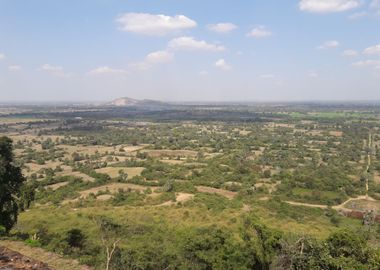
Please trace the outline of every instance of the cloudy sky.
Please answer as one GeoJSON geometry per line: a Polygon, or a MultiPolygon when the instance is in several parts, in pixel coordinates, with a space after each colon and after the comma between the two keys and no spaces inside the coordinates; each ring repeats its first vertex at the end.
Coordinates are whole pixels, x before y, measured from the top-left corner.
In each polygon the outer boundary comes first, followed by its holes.
{"type": "Polygon", "coordinates": [[[299,100],[380,100],[380,0],[155,0],[0,0],[0,101],[84,101],[109,100],[123,96],[171,101],[258,101],[299,100]]]}

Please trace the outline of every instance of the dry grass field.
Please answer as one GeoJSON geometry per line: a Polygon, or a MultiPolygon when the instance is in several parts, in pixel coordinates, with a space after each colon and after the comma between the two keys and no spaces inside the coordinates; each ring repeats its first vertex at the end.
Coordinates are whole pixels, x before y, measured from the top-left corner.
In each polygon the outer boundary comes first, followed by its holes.
{"type": "Polygon", "coordinates": [[[91,194],[95,194],[95,195],[99,192],[106,192],[111,194],[103,194],[99,196],[97,196],[97,200],[107,200],[111,198],[112,198],[112,194],[116,194],[119,190],[128,191],[130,190],[133,191],[143,192],[149,188],[153,191],[157,191],[158,187],[150,187],[132,184],[126,183],[111,183],[109,184],[92,188],[87,190],[81,191],[79,197],[75,199],[71,199],[65,200],[61,204],[66,204],[74,202],[76,202],[80,199],[84,199],[86,198],[91,194]],[[108,196],[103,196],[103,195],[107,195],[108,196]]]}
{"type": "Polygon", "coordinates": [[[27,168],[23,170],[23,173],[27,176],[29,176],[34,173],[38,173],[40,171],[44,169],[50,168],[54,169],[58,166],[62,165],[62,163],[58,161],[54,162],[52,161],[48,161],[44,163],[46,164],[27,163],[25,165],[27,168]]]}
{"type": "Polygon", "coordinates": [[[376,184],[380,184],[380,172],[379,171],[375,171],[374,174],[374,181],[376,184]]]}
{"type": "Polygon", "coordinates": [[[183,160],[179,160],[165,159],[164,159],[159,160],[164,163],[174,165],[182,164],[186,161],[183,160]]]}
{"type": "Polygon", "coordinates": [[[342,137],[343,136],[343,132],[341,131],[331,131],[328,133],[332,136],[338,137],[342,137]]]}
{"type": "Polygon", "coordinates": [[[46,135],[40,136],[28,134],[26,134],[13,133],[6,135],[9,136],[14,142],[21,141],[21,142],[26,141],[30,142],[33,141],[40,142],[44,140],[50,139],[53,141],[60,140],[64,138],[64,136],[54,135],[46,135]]]}
{"type": "Polygon", "coordinates": [[[65,186],[69,184],[69,182],[65,181],[66,182],[62,182],[50,185],[45,186],[46,189],[49,189],[56,190],[61,187],[65,186]]]}
{"type": "Polygon", "coordinates": [[[88,182],[94,182],[95,180],[95,179],[88,175],[80,172],[75,171],[77,172],[68,172],[58,173],[59,176],[73,176],[75,177],[82,178],[83,181],[88,182]]]}
{"type": "Polygon", "coordinates": [[[346,208],[360,211],[373,210],[378,214],[380,214],[380,201],[366,200],[354,200],[356,201],[351,201],[345,204],[344,207],[346,208]]]}
{"type": "MultiPolygon", "coordinates": [[[[111,193],[115,193],[119,191],[120,189],[126,191],[130,190],[137,191],[144,191],[150,187],[126,183],[112,183],[110,184],[109,184],[98,187],[93,188],[80,192],[81,196],[79,197],[83,198],[87,197],[91,193],[95,194],[99,192],[100,191],[105,192],[103,191],[108,191],[111,193]]],[[[152,190],[156,190],[158,188],[156,187],[151,187],[152,190]]]]}
{"type": "Polygon", "coordinates": [[[194,158],[196,157],[198,153],[197,151],[187,150],[143,150],[142,152],[148,153],[147,154],[151,157],[155,158],[164,157],[181,157],[188,158],[186,157],[194,158]]]}
{"type": "Polygon", "coordinates": [[[176,198],[176,202],[170,201],[168,201],[161,204],[158,206],[170,206],[175,205],[179,203],[183,203],[189,201],[193,199],[195,195],[194,194],[184,193],[179,193],[175,194],[176,198]]]}
{"type": "Polygon", "coordinates": [[[0,125],[5,124],[18,124],[23,123],[40,122],[46,121],[49,119],[45,119],[29,118],[8,118],[0,117],[0,125]]]}
{"type": "Polygon", "coordinates": [[[119,151],[120,147],[114,146],[116,147],[106,146],[92,146],[94,145],[89,146],[75,145],[77,146],[67,145],[60,145],[57,147],[61,148],[68,153],[68,157],[70,158],[73,152],[74,153],[75,152],[79,154],[88,155],[93,155],[97,153],[104,155],[107,153],[113,153],[111,152],[120,153],[119,151]]]}
{"type": "Polygon", "coordinates": [[[112,178],[118,177],[119,176],[119,172],[120,170],[124,171],[124,173],[128,174],[128,178],[132,178],[132,177],[141,175],[141,172],[146,168],[140,167],[104,167],[106,168],[97,169],[96,172],[101,173],[107,174],[112,178]]]}
{"type": "Polygon", "coordinates": [[[198,192],[216,194],[223,196],[229,199],[233,199],[237,194],[237,192],[230,191],[226,190],[209,187],[203,186],[198,186],[196,187],[198,192]]]}
{"type": "Polygon", "coordinates": [[[144,145],[130,146],[125,146],[123,147],[124,151],[128,153],[129,152],[134,152],[139,151],[149,146],[149,144],[142,144],[144,145]]]}

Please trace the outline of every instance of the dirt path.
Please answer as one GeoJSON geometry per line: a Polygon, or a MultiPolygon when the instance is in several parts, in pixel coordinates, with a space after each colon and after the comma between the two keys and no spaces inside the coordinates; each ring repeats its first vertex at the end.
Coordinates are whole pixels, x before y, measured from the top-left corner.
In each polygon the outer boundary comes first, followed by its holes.
{"type": "Polygon", "coordinates": [[[284,201],[287,203],[291,205],[299,206],[303,206],[315,208],[327,209],[328,207],[327,205],[313,204],[305,203],[290,201],[284,201]]]}
{"type": "MultiPolygon", "coordinates": [[[[337,210],[345,210],[350,211],[353,209],[349,209],[344,206],[345,205],[350,202],[353,201],[364,200],[373,201],[377,201],[377,200],[367,195],[362,195],[364,196],[359,196],[355,198],[350,198],[339,205],[333,206],[330,208],[337,210]]],[[[328,205],[316,204],[303,203],[299,202],[289,201],[284,201],[287,203],[293,205],[299,206],[303,206],[315,208],[326,209],[328,208],[328,205]]]]}
{"type": "Polygon", "coordinates": [[[34,260],[40,261],[48,265],[50,268],[58,270],[91,270],[91,268],[87,266],[80,265],[78,261],[64,258],[57,254],[50,252],[45,251],[44,249],[38,248],[33,248],[27,245],[22,242],[15,241],[1,240],[0,242],[0,246],[2,246],[13,251],[20,253],[24,256],[31,258],[34,260]]]}

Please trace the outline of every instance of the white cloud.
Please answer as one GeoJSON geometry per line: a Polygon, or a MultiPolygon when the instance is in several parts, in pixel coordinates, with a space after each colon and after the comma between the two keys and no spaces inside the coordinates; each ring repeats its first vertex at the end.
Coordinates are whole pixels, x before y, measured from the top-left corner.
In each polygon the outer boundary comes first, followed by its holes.
{"type": "Polygon", "coordinates": [[[324,49],[331,49],[336,48],[340,46],[340,43],[338,41],[334,40],[330,40],[325,42],[321,45],[316,48],[321,50],[324,49]]]}
{"type": "Polygon", "coordinates": [[[264,79],[271,79],[275,78],[275,75],[271,74],[263,74],[259,76],[259,78],[264,79]]]}
{"type": "Polygon", "coordinates": [[[380,44],[378,45],[373,46],[366,48],[363,52],[363,54],[369,55],[373,55],[378,54],[380,55],[380,44]]]}
{"type": "Polygon", "coordinates": [[[362,4],[360,0],[302,0],[299,2],[299,6],[300,10],[309,12],[322,13],[337,12],[341,12],[353,9],[358,7],[362,4]]]}
{"type": "Polygon", "coordinates": [[[364,11],[360,11],[362,12],[357,12],[352,14],[349,16],[348,17],[348,18],[353,20],[362,18],[368,15],[368,12],[364,11]]]}
{"type": "Polygon", "coordinates": [[[72,76],[72,74],[68,73],[65,72],[62,67],[58,66],[54,66],[49,64],[43,64],[40,69],[49,73],[54,76],[59,77],[65,77],[67,78],[72,76]]]}
{"type": "Polygon", "coordinates": [[[343,51],[343,56],[352,57],[358,56],[358,52],[354,50],[350,49],[343,51]]]}
{"type": "Polygon", "coordinates": [[[107,66],[100,66],[102,67],[98,67],[88,72],[88,74],[92,75],[96,75],[113,74],[125,75],[129,72],[128,71],[123,69],[119,69],[111,68],[107,66]]]}
{"type": "Polygon", "coordinates": [[[219,33],[228,33],[238,28],[237,27],[235,24],[229,23],[220,23],[216,24],[211,24],[206,27],[211,31],[219,33]]]}
{"type": "Polygon", "coordinates": [[[319,77],[319,73],[315,71],[309,71],[307,75],[308,77],[313,78],[318,78],[319,77]]]}
{"type": "Polygon", "coordinates": [[[209,73],[206,71],[202,71],[198,73],[200,74],[198,75],[203,76],[207,76],[209,73]]]}
{"type": "Polygon", "coordinates": [[[223,70],[230,70],[231,68],[232,67],[228,64],[227,63],[224,59],[219,59],[219,60],[215,62],[215,67],[216,67],[223,70]]]}
{"type": "Polygon", "coordinates": [[[380,0],[372,0],[370,4],[370,8],[373,9],[380,9],[380,0]]]}
{"type": "Polygon", "coordinates": [[[161,14],[157,15],[145,13],[126,13],[117,18],[116,22],[117,21],[120,25],[119,29],[123,31],[146,35],[159,36],[163,36],[172,33],[180,32],[179,31],[196,27],[197,23],[184,15],[168,16],[161,14]]]}
{"type": "Polygon", "coordinates": [[[154,66],[154,65],[167,63],[172,61],[174,58],[174,54],[170,52],[166,51],[157,51],[148,54],[143,61],[135,63],[130,64],[130,68],[134,70],[139,70],[141,71],[148,70],[154,66]]]}
{"type": "Polygon", "coordinates": [[[352,66],[359,67],[363,67],[380,66],[380,60],[361,60],[363,61],[358,61],[353,63],[352,66]]]}
{"type": "Polygon", "coordinates": [[[11,71],[17,71],[21,70],[21,66],[17,65],[10,65],[12,66],[8,66],[8,70],[11,71]]]}
{"type": "Polygon", "coordinates": [[[168,45],[169,48],[177,50],[197,51],[208,51],[215,52],[226,51],[225,47],[219,45],[207,43],[206,41],[200,40],[196,40],[192,37],[180,37],[171,40],[168,45]]]}
{"type": "Polygon", "coordinates": [[[63,68],[58,66],[53,66],[49,64],[43,64],[45,65],[41,66],[41,70],[54,72],[58,72],[63,70],[63,68]]]}
{"type": "Polygon", "coordinates": [[[174,54],[167,51],[157,51],[149,54],[145,57],[145,61],[148,63],[155,64],[163,63],[167,63],[172,61],[174,57],[174,54]]]}
{"type": "Polygon", "coordinates": [[[259,26],[254,28],[245,36],[249,37],[260,38],[268,37],[272,35],[272,32],[268,30],[265,26],[259,26]]]}
{"type": "Polygon", "coordinates": [[[0,60],[2,60],[6,58],[5,54],[1,53],[0,54],[0,60]]]}

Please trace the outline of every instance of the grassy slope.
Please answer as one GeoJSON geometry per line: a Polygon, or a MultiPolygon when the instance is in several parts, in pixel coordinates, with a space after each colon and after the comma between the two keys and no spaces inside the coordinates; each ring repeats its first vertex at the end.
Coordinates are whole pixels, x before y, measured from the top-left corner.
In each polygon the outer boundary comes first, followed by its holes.
{"type": "MultiPolygon", "coordinates": [[[[169,227],[174,229],[182,227],[197,227],[215,224],[228,228],[230,231],[238,233],[241,220],[243,215],[247,213],[245,209],[226,209],[221,211],[207,210],[202,204],[188,203],[183,206],[157,207],[158,206],[134,207],[118,207],[106,206],[100,201],[98,205],[91,207],[74,209],[68,206],[57,208],[53,206],[34,208],[27,212],[21,214],[17,228],[23,231],[33,232],[38,227],[43,226],[57,233],[64,232],[73,228],[80,228],[88,235],[90,239],[97,239],[97,231],[94,224],[89,217],[92,215],[103,215],[111,217],[120,224],[135,224],[150,225],[154,224],[158,225],[164,223],[169,227]]],[[[337,229],[324,214],[323,210],[286,205],[282,205],[283,209],[276,209],[277,206],[268,207],[266,202],[260,202],[250,206],[251,211],[258,216],[270,227],[279,229],[288,233],[304,234],[313,236],[319,238],[326,238],[328,234],[337,229]]],[[[342,217],[340,227],[347,227],[356,228],[360,227],[360,221],[342,217]]]]}
{"type": "Polygon", "coordinates": [[[47,263],[51,267],[61,270],[86,270],[90,268],[82,266],[75,260],[66,259],[58,255],[44,250],[40,248],[32,248],[21,242],[11,241],[6,241],[0,240],[0,246],[4,246],[12,250],[14,250],[26,256],[42,262],[47,263]]]}

